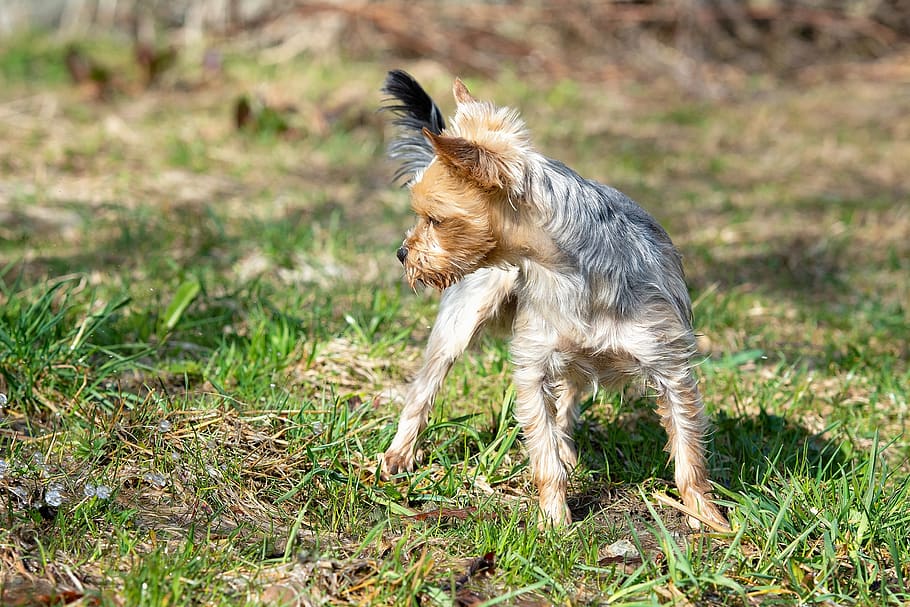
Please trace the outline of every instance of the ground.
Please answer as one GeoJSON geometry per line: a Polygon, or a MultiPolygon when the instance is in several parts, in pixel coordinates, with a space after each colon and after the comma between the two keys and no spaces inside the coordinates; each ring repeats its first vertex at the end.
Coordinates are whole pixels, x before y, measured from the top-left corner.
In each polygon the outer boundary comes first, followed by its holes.
{"type": "Polygon", "coordinates": [[[663,223],[684,255],[700,337],[699,374],[714,429],[710,441],[712,475],[735,532],[693,533],[661,496],[674,494],[662,434],[648,395],[596,394],[590,400],[576,437],[582,454],[569,491],[575,522],[567,531],[537,530],[529,471],[514,422],[506,345],[491,338],[455,367],[421,442],[423,461],[415,474],[381,483],[377,457],[391,440],[402,386],[418,365],[438,296],[407,289],[394,253],[410,220],[406,193],[390,182],[394,169],[383,157],[388,117],[376,113],[385,70],[400,66],[413,72],[449,111],[452,73],[439,62],[313,55],[277,59],[226,43],[214,54],[190,47],[154,87],[144,87],[122,42],[105,38],[84,42],[82,52],[106,62],[114,75],[108,89],[71,83],[64,68],[65,45],[51,36],[27,36],[5,41],[0,61],[0,585],[4,604],[162,605],[281,604],[595,604],[637,602],[689,604],[902,604],[910,571],[910,405],[910,238],[906,167],[910,166],[910,77],[901,58],[783,80],[766,77],[737,83],[712,100],[682,94],[670,79],[621,78],[589,83],[503,71],[494,78],[463,74],[475,95],[520,109],[540,150],[632,195],[663,223]],[[236,122],[240,98],[249,100],[252,118],[236,122]]]}

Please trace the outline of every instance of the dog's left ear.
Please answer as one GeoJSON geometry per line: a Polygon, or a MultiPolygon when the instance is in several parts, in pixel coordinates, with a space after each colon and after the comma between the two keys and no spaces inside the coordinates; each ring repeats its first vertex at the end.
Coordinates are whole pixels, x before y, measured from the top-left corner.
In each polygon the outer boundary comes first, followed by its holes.
{"type": "Polygon", "coordinates": [[[437,135],[424,128],[423,133],[431,143],[439,159],[461,176],[468,179],[485,188],[500,188],[507,189],[511,187],[508,168],[504,159],[500,157],[494,152],[476,143],[463,138],[443,135],[437,135]]]}

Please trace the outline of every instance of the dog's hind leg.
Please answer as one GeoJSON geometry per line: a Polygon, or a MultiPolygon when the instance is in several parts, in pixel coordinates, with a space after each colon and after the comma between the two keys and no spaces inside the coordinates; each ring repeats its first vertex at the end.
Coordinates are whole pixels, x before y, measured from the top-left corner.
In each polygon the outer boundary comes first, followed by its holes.
{"type": "MultiPolygon", "coordinates": [[[[657,393],[657,412],[668,437],[667,449],[674,464],[676,485],[685,505],[703,519],[720,529],[729,529],[729,524],[712,500],[705,453],[705,436],[709,425],[704,406],[692,369],[691,359],[695,351],[695,339],[690,328],[671,307],[657,305],[641,312],[638,320],[617,326],[612,333],[612,342],[608,346],[612,352],[611,369],[615,375],[641,375],[657,393]]],[[[690,517],[688,521],[693,528],[700,526],[698,518],[690,517]]]]}
{"type": "MultiPolygon", "coordinates": [[[[675,322],[667,320],[650,325],[637,335],[644,338],[631,340],[633,353],[641,365],[650,385],[657,391],[657,411],[668,438],[667,449],[675,466],[675,482],[685,505],[718,528],[729,529],[728,521],[712,501],[711,488],[708,476],[704,442],[709,423],[690,361],[695,345],[691,331],[675,322]]],[[[697,518],[690,517],[688,523],[694,527],[701,526],[697,518]]]]}
{"type": "Polygon", "coordinates": [[[579,397],[583,389],[583,383],[580,378],[568,374],[559,383],[556,390],[556,401],[555,405],[556,413],[555,420],[560,432],[559,450],[560,458],[566,468],[571,470],[577,466],[577,453],[573,437],[579,414],[578,405],[579,397]]]}
{"type": "MultiPolygon", "coordinates": [[[[675,466],[675,482],[685,505],[721,529],[730,529],[727,520],[712,501],[710,484],[708,477],[704,444],[704,438],[708,424],[701,396],[690,369],[680,375],[653,374],[651,380],[658,392],[658,413],[669,438],[668,449],[675,466]]],[[[695,527],[701,526],[697,518],[689,517],[689,525],[695,527]]]]}
{"type": "Polygon", "coordinates": [[[485,268],[472,273],[444,291],[437,317],[434,323],[425,352],[423,365],[408,387],[396,434],[382,458],[382,475],[386,478],[396,473],[413,470],[418,436],[427,425],[429,413],[441,385],[452,366],[486,324],[494,320],[510,324],[514,309],[510,304],[518,274],[515,268],[485,268]]]}

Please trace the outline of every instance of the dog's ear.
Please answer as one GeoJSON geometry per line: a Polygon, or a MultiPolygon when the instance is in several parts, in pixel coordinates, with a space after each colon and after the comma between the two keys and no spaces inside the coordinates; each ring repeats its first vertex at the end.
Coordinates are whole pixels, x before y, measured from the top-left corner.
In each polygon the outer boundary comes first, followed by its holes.
{"type": "Polygon", "coordinates": [[[456,78],[453,85],[453,94],[457,104],[469,103],[479,101],[474,97],[472,96],[463,82],[458,78],[456,78]]]}
{"type": "Polygon", "coordinates": [[[506,188],[510,186],[507,168],[504,161],[493,152],[476,143],[463,138],[443,135],[437,135],[425,128],[423,132],[431,143],[439,159],[461,176],[485,188],[506,188]]]}

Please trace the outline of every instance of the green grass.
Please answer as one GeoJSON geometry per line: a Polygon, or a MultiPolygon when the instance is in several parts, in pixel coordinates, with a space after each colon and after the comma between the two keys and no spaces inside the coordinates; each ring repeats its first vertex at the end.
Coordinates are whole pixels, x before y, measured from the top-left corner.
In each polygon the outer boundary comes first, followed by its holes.
{"type": "MultiPolygon", "coordinates": [[[[13,604],[188,605],[299,604],[763,604],[906,604],[910,561],[909,364],[910,222],[898,177],[910,161],[907,142],[884,134],[907,131],[910,109],[894,84],[857,81],[769,89],[759,96],[712,103],[681,100],[660,82],[601,88],[574,81],[532,82],[506,70],[500,79],[469,78],[473,92],[521,108],[541,149],[634,195],[664,223],[685,255],[704,360],[698,369],[713,424],[711,470],[735,530],[732,535],[696,534],[654,495],[673,492],[661,430],[648,399],[601,393],[589,400],[576,437],[582,454],[569,492],[576,523],[561,532],[537,530],[528,464],[511,413],[514,402],[506,344],[489,338],[453,368],[422,441],[422,465],[411,475],[380,483],[377,456],[390,443],[403,384],[419,363],[438,299],[404,286],[394,251],[410,221],[405,193],[388,184],[392,170],[382,159],[384,118],[375,114],[384,64],[314,56],[264,67],[256,54],[226,48],[224,75],[204,83],[191,51],[156,91],[126,87],[102,103],[69,86],[61,66],[64,43],[33,35],[0,46],[0,193],[0,526],[0,602],[13,604]],[[231,122],[232,99],[259,92],[277,109],[293,103],[288,132],[236,132],[231,122]],[[636,553],[622,561],[608,551],[618,541],[632,542],[636,553]],[[490,552],[496,566],[467,576],[469,565],[490,552]]],[[[448,109],[449,75],[418,65],[418,75],[448,109]]],[[[125,47],[115,39],[85,42],[93,56],[123,64],[125,47]]],[[[122,66],[128,84],[135,68],[122,66]]]]}

